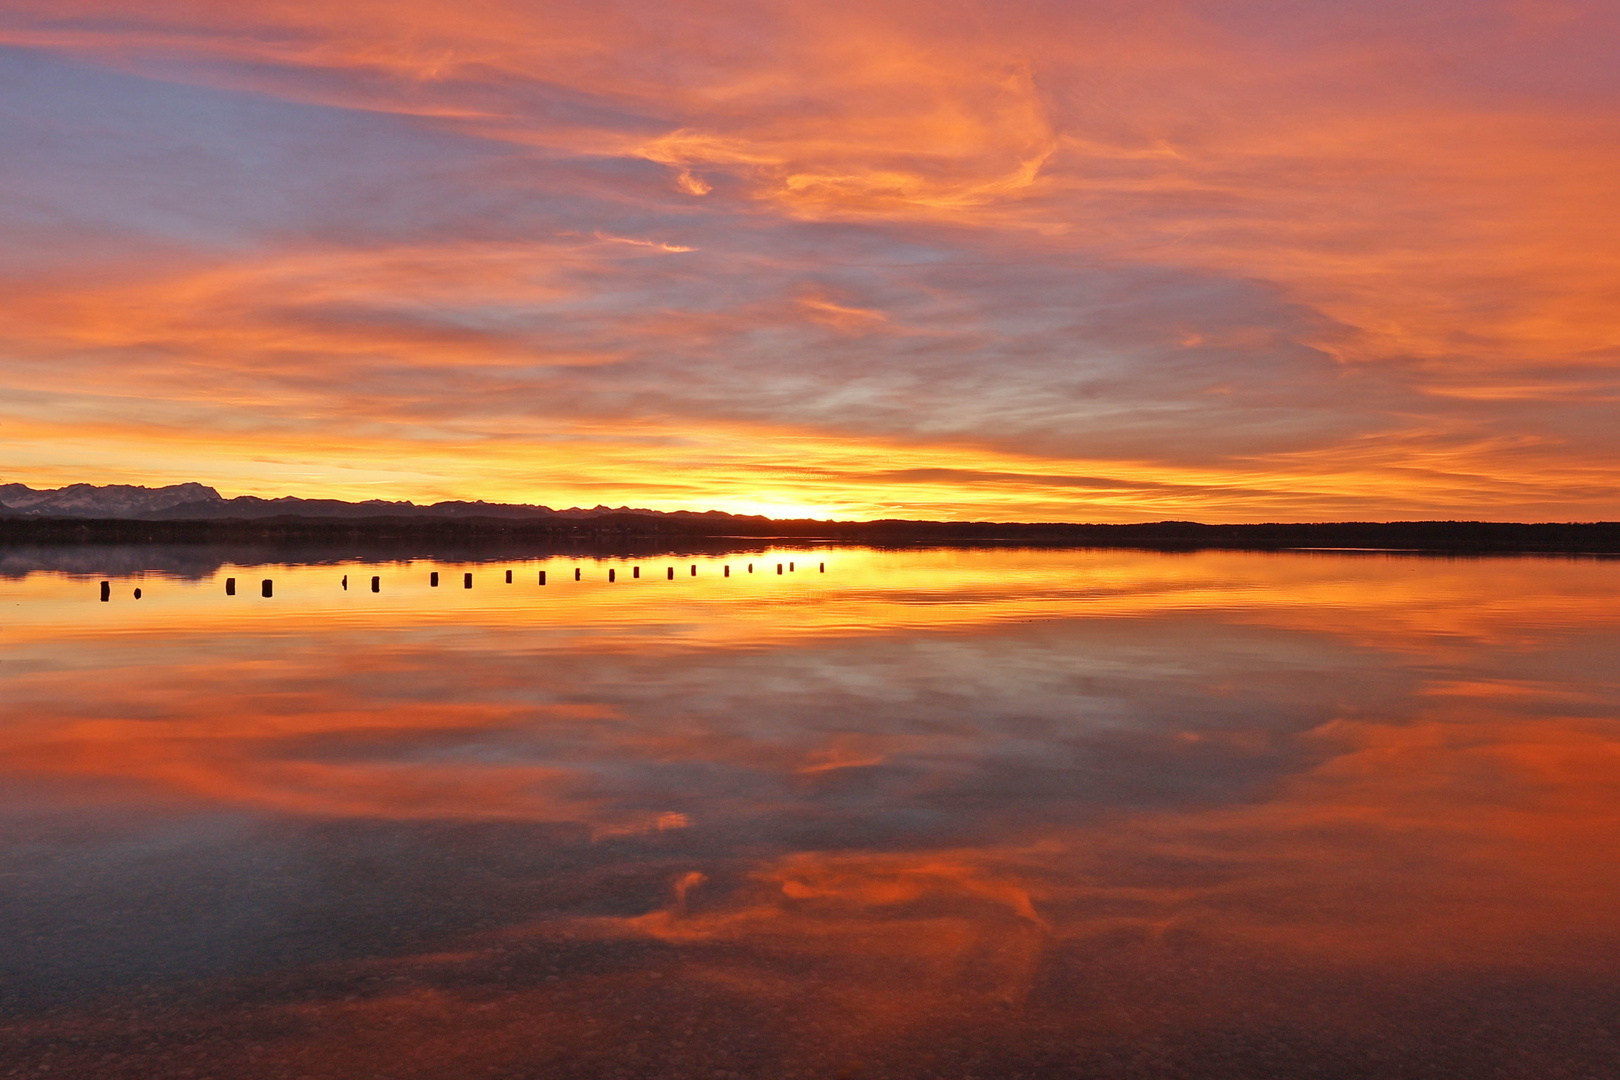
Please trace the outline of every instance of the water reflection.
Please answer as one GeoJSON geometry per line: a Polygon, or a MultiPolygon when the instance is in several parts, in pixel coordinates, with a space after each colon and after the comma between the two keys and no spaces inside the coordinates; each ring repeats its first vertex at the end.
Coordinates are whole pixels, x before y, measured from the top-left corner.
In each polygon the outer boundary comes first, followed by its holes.
{"type": "Polygon", "coordinates": [[[6,845],[0,872],[0,997],[8,1059],[82,1076],[900,1076],[1609,1075],[1617,1061],[1620,789],[1620,564],[1587,560],[1019,551],[799,550],[673,558],[322,564],[123,577],[102,605],[97,574],[30,573],[4,585],[0,763],[6,845]]]}

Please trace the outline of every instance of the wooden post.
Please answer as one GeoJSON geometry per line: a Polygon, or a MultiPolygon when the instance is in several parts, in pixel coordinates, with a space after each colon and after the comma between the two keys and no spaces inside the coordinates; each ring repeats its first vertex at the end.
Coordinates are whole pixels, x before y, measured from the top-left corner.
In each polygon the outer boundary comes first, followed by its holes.
{"type": "Polygon", "coordinates": [[[464,573],[464,589],[472,589],[472,578],[473,576],[471,572],[464,573]]]}
{"type": "Polygon", "coordinates": [[[633,569],[633,578],[640,579],[640,567],[636,565],[633,569]]]}
{"type": "Polygon", "coordinates": [[[430,573],[430,587],[439,587],[439,573],[435,571],[430,573]]]}
{"type": "Polygon", "coordinates": [[[819,565],[819,572],[825,573],[825,562],[821,562],[819,565]]]}
{"type": "Polygon", "coordinates": [[[374,593],[380,593],[380,577],[374,575],[371,579],[371,591],[374,593]]]}
{"type": "Polygon", "coordinates": [[[731,575],[729,563],[723,567],[723,576],[729,578],[731,575]]]}
{"type": "Polygon", "coordinates": [[[581,580],[581,569],[577,567],[574,570],[574,580],[579,581],[581,580]]]}
{"type": "Polygon", "coordinates": [[[505,583],[510,584],[513,582],[513,571],[509,569],[505,573],[505,583]]]}
{"type": "Polygon", "coordinates": [[[343,590],[347,592],[348,584],[348,575],[345,574],[342,578],[341,585],[343,590]]]}
{"type": "Polygon", "coordinates": [[[546,585],[546,571],[541,569],[538,573],[538,584],[542,586],[546,585]]]}
{"type": "Polygon", "coordinates": [[[142,589],[138,587],[133,590],[133,598],[137,600],[142,599],[142,589]]]}
{"type": "Polygon", "coordinates": [[[272,579],[263,579],[261,589],[262,598],[270,598],[273,594],[273,583],[272,579]]]}
{"type": "Polygon", "coordinates": [[[608,572],[608,580],[610,583],[616,581],[616,573],[614,569],[610,568],[608,572]]]}
{"type": "Polygon", "coordinates": [[[690,568],[690,572],[691,576],[696,576],[698,568],[696,564],[692,564],[690,568]]]}
{"type": "Polygon", "coordinates": [[[793,572],[795,568],[794,562],[790,561],[788,564],[788,571],[793,572]]]}
{"type": "Polygon", "coordinates": [[[783,564],[779,563],[776,566],[776,573],[780,576],[783,572],[783,564]]]}
{"type": "Polygon", "coordinates": [[[100,598],[101,602],[110,602],[110,582],[105,580],[100,582],[100,598]]]}
{"type": "Polygon", "coordinates": [[[751,562],[747,564],[747,572],[751,574],[754,572],[754,564],[751,562]]]}
{"type": "Polygon", "coordinates": [[[672,566],[667,568],[667,580],[673,580],[674,576],[674,567],[672,566]]]}
{"type": "Polygon", "coordinates": [[[236,593],[236,578],[230,577],[225,580],[225,594],[233,597],[236,593]]]}

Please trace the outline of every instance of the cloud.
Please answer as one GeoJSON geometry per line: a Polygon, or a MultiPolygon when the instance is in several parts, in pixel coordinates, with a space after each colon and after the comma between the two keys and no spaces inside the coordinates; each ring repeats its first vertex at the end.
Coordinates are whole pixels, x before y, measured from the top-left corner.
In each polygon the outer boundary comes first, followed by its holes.
{"type": "Polygon", "coordinates": [[[636,430],[678,432],[708,475],[662,505],[738,505],[749,480],[721,450],[741,431],[984,474],[1158,473],[1160,498],[1105,502],[1013,485],[953,503],[944,491],[837,487],[830,458],[804,463],[829,481],[810,502],[864,514],[907,503],[944,516],[1158,516],[1181,490],[1186,517],[1514,515],[1611,516],[1620,451],[1602,405],[1619,346],[1620,222],[1612,206],[1617,88],[1592,45],[1614,19],[1604,6],[1447,5],[1355,11],[1234,1],[1153,5],[748,5],[389,5],[153,4],[132,15],[92,3],[11,6],[0,22],[0,132],[29,151],[3,166],[7,329],[0,375],[33,403],[0,432],[8,457],[42,483],[114,468],[168,478],[153,425],[179,424],[216,485],[259,483],[233,461],[244,393],[256,401],[252,426],[421,462],[390,494],[554,498],[546,489],[479,486],[477,466],[569,430],[625,431],[618,458],[581,464],[656,491],[662,461],[633,462],[636,430]],[[74,476],[45,475],[53,442],[79,445],[74,476]],[[466,469],[433,464],[447,444],[463,448],[466,469]]]}

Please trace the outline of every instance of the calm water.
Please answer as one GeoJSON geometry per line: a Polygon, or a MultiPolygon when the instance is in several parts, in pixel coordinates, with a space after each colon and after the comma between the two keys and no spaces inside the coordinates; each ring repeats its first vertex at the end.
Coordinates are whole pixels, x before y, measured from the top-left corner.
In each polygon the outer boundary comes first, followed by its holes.
{"type": "Polygon", "coordinates": [[[726,557],[256,566],[117,576],[102,604],[97,573],[13,572],[0,586],[0,1076],[295,1077],[1616,1077],[1620,1063],[1620,562],[1565,559],[1447,560],[1383,555],[798,549],[726,557]]]}

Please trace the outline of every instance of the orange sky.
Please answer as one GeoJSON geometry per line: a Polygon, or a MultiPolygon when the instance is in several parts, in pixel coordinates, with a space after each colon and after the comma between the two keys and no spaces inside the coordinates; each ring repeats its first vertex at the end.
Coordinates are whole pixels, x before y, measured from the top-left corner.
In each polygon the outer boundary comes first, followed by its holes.
{"type": "Polygon", "coordinates": [[[1615,519],[1620,499],[1620,78],[1611,60],[1620,11],[1601,0],[1458,0],[925,3],[165,2],[9,1],[0,17],[0,481],[207,482],[228,494],[491,499],[854,516],[1218,520],[1451,517],[1615,519]]]}

